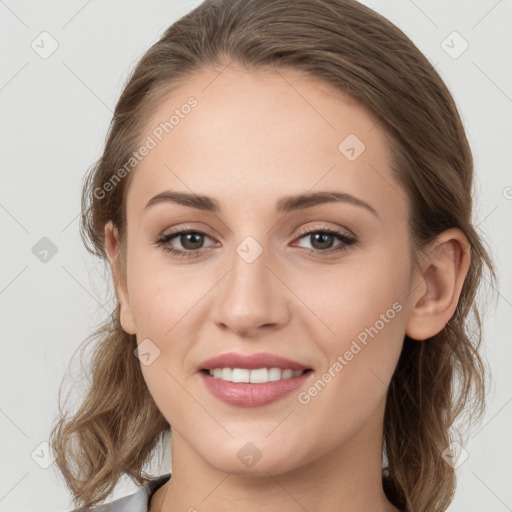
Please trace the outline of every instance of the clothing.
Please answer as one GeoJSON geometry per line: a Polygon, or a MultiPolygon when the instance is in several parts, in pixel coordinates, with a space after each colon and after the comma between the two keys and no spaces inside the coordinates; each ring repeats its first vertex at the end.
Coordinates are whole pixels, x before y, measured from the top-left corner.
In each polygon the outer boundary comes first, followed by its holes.
{"type": "Polygon", "coordinates": [[[148,479],[146,483],[131,494],[108,503],[91,508],[85,509],[77,509],[72,512],[148,512],[151,498],[155,494],[157,490],[170,480],[171,476],[171,472],[157,477],[148,479]]]}

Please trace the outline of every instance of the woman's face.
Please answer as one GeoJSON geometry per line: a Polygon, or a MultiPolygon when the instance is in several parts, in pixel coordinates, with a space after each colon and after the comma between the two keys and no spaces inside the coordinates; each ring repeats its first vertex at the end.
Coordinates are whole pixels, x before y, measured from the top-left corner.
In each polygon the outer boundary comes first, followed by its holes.
{"type": "MultiPolygon", "coordinates": [[[[297,468],[320,458],[342,454],[348,458],[374,448],[380,454],[385,395],[402,347],[413,288],[407,223],[409,214],[405,193],[393,175],[387,141],[376,119],[328,85],[286,69],[276,73],[242,70],[231,66],[223,72],[203,71],[173,91],[150,119],[141,142],[148,149],[133,174],[127,195],[127,279],[122,300],[122,328],[138,337],[143,374],[154,400],[184,447],[215,468],[232,473],[276,474],[297,468]],[[248,372],[250,364],[230,359],[209,365],[205,360],[230,353],[248,355],[264,353],[285,358],[310,371],[298,377],[265,383],[227,383],[219,377],[261,380],[286,376],[275,371],[248,372]],[[239,368],[243,371],[217,373],[212,377],[203,371],[216,367],[239,368]],[[187,206],[170,200],[170,192],[190,195],[187,206]],[[189,251],[183,258],[168,250],[189,251]],[[293,199],[306,194],[314,199],[293,199]]],[[[256,359],[254,368],[293,367],[292,363],[256,359]]]]}

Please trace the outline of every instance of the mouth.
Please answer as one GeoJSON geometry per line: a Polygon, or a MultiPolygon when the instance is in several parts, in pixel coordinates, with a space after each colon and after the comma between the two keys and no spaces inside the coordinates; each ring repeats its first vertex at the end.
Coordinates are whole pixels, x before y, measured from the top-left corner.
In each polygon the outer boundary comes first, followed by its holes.
{"type": "Polygon", "coordinates": [[[306,383],[314,372],[312,368],[290,359],[272,353],[255,353],[251,354],[231,352],[219,355],[202,362],[196,369],[202,382],[208,391],[217,399],[227,404],[240,407],[254,407],[267,405],[283,398],[306,383]]]}
{"type": "Polygon", "coordinates": [[[225,382],[258,384],[281,381],[296,378],[313,371],[311,368],[294,370],[290,368],[283,368],[276,367],[251,369],[245,368],[218,367],[213,369],[201,369],[200,371],[206,375],[225,382]]]}

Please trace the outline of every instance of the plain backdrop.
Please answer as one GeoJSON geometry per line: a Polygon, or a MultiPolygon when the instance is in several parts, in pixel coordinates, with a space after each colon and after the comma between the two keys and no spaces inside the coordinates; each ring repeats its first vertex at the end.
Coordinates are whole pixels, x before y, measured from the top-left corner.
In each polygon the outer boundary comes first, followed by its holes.
{"type": "MultiPolygon", "coordinates": [[[[78,233],[81,185],[84,174],[100,155],[104,139],[121,87],[137,61],[171,23],[200,3],[183,0],[152,1],[88,0],[34,1],[0,0],[0,93],[1,187],[0,191],[1,253],[0,299],[2,334],[0,388],[0,511],[66,511],[72,508],[68,492],[48,452],[49,429],[56,413],[58,388],[74,351],[113,307],[102,266],[85,251],[78,233]]],[[[512,2],[508,0],[368,0],[364,2],[399,26],[429,58],[450,88],[461,112],[474,153],[477,174],[475,222],[486,237],[501,279],[497,303],[490,303],[484,317],[484,350],[493,378],[486,416],[465,447],[470,457],[458,468],[459,484],[451,512],[502,512],[512,509],[512,444],[510,437],[512,422],[512,345],[509,338],[512,325],[511,249],[512,189],[512,34],[512,2]]],[[[131,482],[121,481],[112,497],[118,497],[135,490],[131,482]]],[[[171,462],[166,459],[160,471],[169,472],[171,462]]]]}

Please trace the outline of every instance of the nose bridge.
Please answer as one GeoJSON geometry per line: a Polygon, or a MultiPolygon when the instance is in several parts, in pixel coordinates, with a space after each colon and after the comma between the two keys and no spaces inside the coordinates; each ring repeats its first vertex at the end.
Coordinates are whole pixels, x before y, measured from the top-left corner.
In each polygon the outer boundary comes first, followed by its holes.
{"type": "Polygon", "coordinates": [[[253,237],[246,237],[235,249],[230,260],[231,269],[223,284],[217,297],[216,322],[238,333],[250,333],[263,326],[267,327],[281,325],[287,321],[288,313],[285,294],[282,286],[268,267],[271,263],[271,255],[270,250],[266,248],[253,237]]]}

